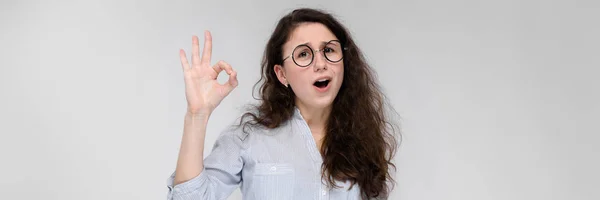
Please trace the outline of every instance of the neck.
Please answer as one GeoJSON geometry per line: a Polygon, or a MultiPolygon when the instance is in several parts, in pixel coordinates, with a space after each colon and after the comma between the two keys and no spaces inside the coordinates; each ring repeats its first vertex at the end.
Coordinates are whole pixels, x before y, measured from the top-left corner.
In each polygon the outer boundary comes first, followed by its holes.
{"type": "Polygon", "coordinates": [[[331,106],[329,106],[325,108],[320,108],[310,107],[300,103],[298,103],[297,106],[300,111],[300,113],[308,125],[311,130],[315,133],[323,133],[330,115],[331,110],[331,106]]]}

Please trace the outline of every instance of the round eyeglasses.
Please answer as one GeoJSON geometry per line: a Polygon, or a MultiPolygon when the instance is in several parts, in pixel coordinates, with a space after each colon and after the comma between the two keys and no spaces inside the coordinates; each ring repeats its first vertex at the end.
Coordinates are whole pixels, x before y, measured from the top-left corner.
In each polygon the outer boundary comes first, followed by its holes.
{"type": "Polygon", "coordinates": [[[348,48],[343,48],[338,40],[332,40],[324,44],[323,48],[315,51],[307,44],[302,44],[297,46],[289,56],[285,57],[282,61],[283,62],[287,59],[291,57],[295,64],[301,67],[306,67],[310,65],[313,61],[315,56],[314,55],[322,51],[325,58],[329,61],[333,63],[337,63],[343,59],[343,50],[346,50],[348,48]]]}

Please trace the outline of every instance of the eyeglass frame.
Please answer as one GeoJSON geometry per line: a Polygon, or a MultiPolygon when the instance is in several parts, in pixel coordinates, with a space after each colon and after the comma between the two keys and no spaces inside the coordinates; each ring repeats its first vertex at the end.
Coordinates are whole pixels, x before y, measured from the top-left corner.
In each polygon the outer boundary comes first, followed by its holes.
{"type": "MultiPolygon", "coordinates": [[[[327,42],[326,42],[323,48],[315,50],[307,44],[301,44],[295,47],[290,54],[284,58],[283,57],[282,64],[286,61],[285,60],[291,57],[292,57],[292,60],[297,66],[302,67],[307,67],[311,65],[314,62],[315,54],[317,54],[323,51],[323,50],[328,47],[326,46],[332,42],[337,42],[342,46],[341,42],[338,40],[331,40],[327,42]],[[302,46],[305,46],[310,49],[313,53],[313,55],[311,58],[311,60],[307,65],[303,66],[299,65],[293,58],[293,55],[296,49],[297,49],[302,46]]],[[[323,55],[327,61],[334,63],[340,62],[344,57],[343,51],[347,50],[349,48],[345,47],[342,47],[341,52],[342,50],[342,56],[339,60],[335,61],[330,60],[326,55],[324,52],[323,55]]]]}

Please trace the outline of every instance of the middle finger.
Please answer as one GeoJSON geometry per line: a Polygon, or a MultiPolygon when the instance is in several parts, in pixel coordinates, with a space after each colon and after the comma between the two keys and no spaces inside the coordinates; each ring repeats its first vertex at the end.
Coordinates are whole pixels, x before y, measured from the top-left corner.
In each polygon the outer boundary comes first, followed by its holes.
{"type": "Polygon", "coordinates": [[[201,64],[208,66],[210,65],[211,56],[212,52],[212,37],[209,31],[205,31],[205,36],[203,53],[201,61],[201,64]]]}

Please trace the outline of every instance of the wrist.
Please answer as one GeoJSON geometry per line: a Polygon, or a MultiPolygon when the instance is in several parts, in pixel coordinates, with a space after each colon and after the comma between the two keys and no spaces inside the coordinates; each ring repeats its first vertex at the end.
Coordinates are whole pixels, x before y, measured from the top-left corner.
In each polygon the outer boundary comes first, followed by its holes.
{"type": "Polygon", "coordinates": [[[207,118],[211,115],[212,111],[207,109],[202,109],[204,110],[187,110],[186,115],[187,116],[194,118],[207,118]]]}

